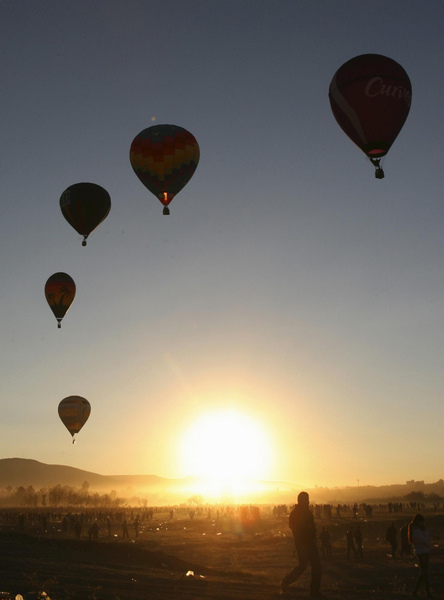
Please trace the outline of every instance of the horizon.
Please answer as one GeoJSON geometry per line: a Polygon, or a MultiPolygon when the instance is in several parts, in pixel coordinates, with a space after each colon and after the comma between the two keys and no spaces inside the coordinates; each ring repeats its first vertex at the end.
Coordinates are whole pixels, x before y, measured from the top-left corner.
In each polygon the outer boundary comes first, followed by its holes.
{"type": "MultiPolygon", "coordinates": [[[[293,489],[310,489],[310,490],[358,488],[373,487],[378,488],[382,487],[405,486],[409,486],[413,487],[416,485],[420,487],[434,484],[444,482],[442,477],[433,481],[419,480],[407,480],[403,482],[398,482],[394,481],[390,483],[378,484],[357,482],[353,484],[338,484],[330,486],[319,484],[305,486],[297,482],[289,480],[266,480],[250,477],[246,480],[253,481],[257,481],[260,483],[289,485],[294,486],[293,489]]],[[[134,474],[120,473],[116,473],[106,474],[58,463],[45,463],[36,459],[19,457],[2,457],[0,462],[17,460],[27,462],[36,462],[45,466],[52,467],[59,467],[77,470],[106,478],[129,478],[152,477],[172,481],[180,481],[188,479],[206,480],[208,476],[202,475],[187,475],[177,478],[166,477],[155,473],[138,473],[134,474]]]]}
{"type": "Polygon", "coordinates": [[[308,491],[312,505],[350,505],[354,503],[403,502],[419,501],[434,504],[444,498],[444,480],[431,483],[423,481],[408,481],[403,484],[395,483],[379,486],[365,485],[322,487],[300,486],[287,482],[244,480],[241,485],[221,485],[204,477],[187,477],[179,479],[170,479],[151,474],[141,475],[103,475],[63,465],[48,465],[32,459],[0,459],[0,504],[11,508],[29,504],[43,508],[48,505],[48,493],[57,488],[57,501],[65,506],[71,502],[88,505],[90,495],[96,498],[95,502],[109,504],[110,500],[118,507],[123,503],[129,506],[139,506],[148,504],[152,506],[167,505],[181,506],[193,504],[206,505],[237,505],[255,504],[263,506],[294,504],[300,491],[308,491]],[[20,461],[25,468],[17,479],[16,470],[9,480],[7,472],[5,477],[5,462],[20,461]],[[77,494],[77,499],[70,501],[71,493],[77,494]]]}

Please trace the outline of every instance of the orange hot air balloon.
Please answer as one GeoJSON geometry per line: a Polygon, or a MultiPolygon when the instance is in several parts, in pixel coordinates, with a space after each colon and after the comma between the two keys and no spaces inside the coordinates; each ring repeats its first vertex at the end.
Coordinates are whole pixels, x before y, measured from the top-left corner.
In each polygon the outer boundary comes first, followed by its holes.
{"type": "Polygon", "coordinates": [[[76,291],[75,281],[67,274],[63,272],[57,272],[48,279],[45,285],[45,296],[48,303],[58,322],[58,328],[60,328],[62,320],[72,303],[74,299],[76,291]]]}
{"type": "Polygon", "coordinates": [[[59,403],[58,412],[60,418],[65,426],[73,437],[73,443],[75,443],[74,435],[80,431],[90,416],[91,406],[88,400],[80,396],[70,396],[65,398],[59,403]]]}
{"type": "Polygon", "coordinates": [[[133,169],[137,176],[147,189],[157,197],[164,206],[163,214],[168,216],[169,212],[168,206],[172,200],[190,180],[195,171],[199,161],[200,153],[199,145],[193,135],[185,129],[179,126],[163,124],[150,127],[140,132],[133,140],[130,150],[130,161],[133,169]]]}
{"type": "Polygon", "coordinates": [[[86,246],[86,241],[90,233],[106,218],[110,211],[111,207],[111,202],[109,193],[99,185],[92,183],[78,183],[70,186],[63,192],[60,198],[60,206],[63,215],[68,222],[78,233],[84,237],[81,245],[86,246]]]}
{"type": "Polygon", "coordinates": [[[381,158],[386,155],[404,125],[410,110],[412,90],[410,79],[402,66],[390,58],[376,54],[364,54],[351,59],[340,67],[332,79],[329,90],[329,99],[333,114],[339,125],[346,134],[367,156],[375,167],[375,176],[380,179],[385,176],[380,165],[381,158]]]}

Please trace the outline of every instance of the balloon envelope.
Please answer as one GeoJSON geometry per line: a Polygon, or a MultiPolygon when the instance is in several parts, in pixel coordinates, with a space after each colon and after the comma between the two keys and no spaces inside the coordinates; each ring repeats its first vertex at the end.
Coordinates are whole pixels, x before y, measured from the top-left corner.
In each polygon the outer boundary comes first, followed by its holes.
{"type": "Polygon", "coordinates": [[[390,58],[376,54],[364,54],[351,59],[340,67],[332,79],[329,90],[329,98],[332,111],[339,125],[352,141],[356,143],[368,157],[378,159],[387,153],[400,131],[410,111],[412,89],[410,79],[402,66],[390,58]]]}
{"type": "Polygon", "coordinates": [[[110,195],[105,189],[98,185],[93,183],[78,183],[70,186],[63,192],[60,198],[60,206],[63,215],[68,222],[79,234],[85,236],[82,245],[86,245],[86,240],[89,234],[106,218],[110,211],[111,205],[110,195]]]}
{"type": "Polygon", "coordinates": [[[90,416],[91,408],[90,403],[85,398],[78,396],[68,396],[59,403],[58,412],[60,418],[65,426],[71,434],[73,436],[80,431],[90,416]]]}
{"type": "Polygon", "coordinates": [[[63,272],[57,272],[48,279],[45,285],[45,296],[48,303],[58,322],[58,326],[61,327],[61,321],[71,305],[74,299],[76,291],[75,281],[67,274],[63,272]]]}
{"type": "Polygon", "coordinates": [[[147,189],[157,197],[166,208],[176,194],[188,183],[195,171],[200,158],[200,150],[197,142],[193,135],[185,129],[179,126],[164,124],[150,127],[140,132],[133,140],[130,150],[130,161],[133,169],[137,176],[147,189]]]}

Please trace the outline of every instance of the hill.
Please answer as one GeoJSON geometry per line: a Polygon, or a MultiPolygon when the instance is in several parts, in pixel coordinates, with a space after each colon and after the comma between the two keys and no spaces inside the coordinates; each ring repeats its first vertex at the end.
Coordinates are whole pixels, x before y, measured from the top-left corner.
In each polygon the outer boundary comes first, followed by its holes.
{"type": "Polygon", "coordinates": [[[19,486],[39,488],[58,485],[74,487],[81,487],[86,481],[91,489],[101,491],[120,490],[134,488],[138,490],[146,488],[169,487],[172,481],[153,475],[127,476],[123,475],[111,476],[106,476],[72,467],[60,465],[45,464],[35,460],[18,458],[0,459],[0,488],[14,487],[19,486]]]}
{"type": "MultiPolygon", "coordinates": [[[[136,496],[143,498],[147,498],[150,504],[175,504],[185,502],[191,497],[201,495],[205,501],[215,501],[214,497],[209,498],[207,482],[197,477],[188,477],[180,479],[163,478],[155,475],[113,475],[107,476],[69,466],[45,464],[32,459],[12,458],[0,459],[0,490],[10,487],[15,488],[20,486],[27,487],[32,486],[35,490],[52,487],[58,485],[80,488],[87,482],[89,490],[104,493],[115,491],[120,497],[129,498],[136,496]]],[[[240,496],[226,487],[223,491],[220,500],[228,504],[253,502],[258,503],[268,503],[277,502],[281,496],[286,495],[293,500],[295,496],[294,485],[283,482],[277,482],[252,481],[252,486],[257,491],[240,496]]]]}

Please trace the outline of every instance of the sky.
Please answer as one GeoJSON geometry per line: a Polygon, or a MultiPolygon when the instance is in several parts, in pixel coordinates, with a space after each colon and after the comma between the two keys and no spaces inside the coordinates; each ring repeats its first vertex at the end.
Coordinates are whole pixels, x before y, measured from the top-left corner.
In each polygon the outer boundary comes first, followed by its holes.
{"type": "Polygon", "coordinates": [[[442,76],[444,4],[437,0],[346,1],[270,0],[94,0],[0,1],[1,97],[0,201],[1,297],[0,311],[1,417],[0,458],[18,457],[71,466],[102,474],[154,474],[171,479],[242,463],[245,474],[307,486],[382,485],[414,479],[432,482],[442,478],[444,320],[444,172],[442,161],[444,80],[442,76]],[[335,72],[346,60],[363,53],[381,53],[401,63],[413,86],[411,114],[384,161],[385,179],[375,180],[373,166],[337,125],[328,102],[328,87],[335,72]],[[163,216],[161,203],[139,182],[128,161],[131,141],[142,129],[166,122],[184,127],[197,138],[202,156],[193,178],[172,202],[170,217],[163,216]],[[58,198],[69,185],[85,181],[100,184],[111,194],[111,214],[89,237],[87,248],[61,214],[58,198]],[[70,274],[77,286],[76,297],[59,330],[42,292],[47,278],[59,270],[70,274]],[[70,395],[81,395],[91,402],[91,416],[73,444],[57,413],[58,402],[70,395]]]}

